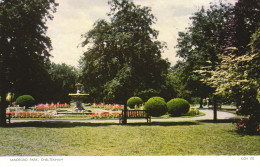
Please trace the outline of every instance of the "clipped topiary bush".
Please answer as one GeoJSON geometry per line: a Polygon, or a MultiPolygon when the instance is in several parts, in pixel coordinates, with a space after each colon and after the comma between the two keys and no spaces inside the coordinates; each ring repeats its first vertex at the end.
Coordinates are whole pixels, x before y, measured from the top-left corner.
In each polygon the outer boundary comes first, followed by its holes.
{"type": "Polygon", "coordinates": [[[145,104],[144,109],[147,110],[151,111],[151,116],[156,117],[162,116],[162,115],[166,114],[167,110],[167,106],[166,103],[163,98],[157,97],[153,97],[149,99],[145,104]]]}
{"type": "Polygon", "coordinates": [[[35,99],[30,95],[21,95],[23,96],[19,96],[16,100],[16,104],[20,106],[21,107],[26,107],[27,108],[33,106],[35,103],[35,99]]]}
{"type": "Polygon", "coordinates": [[[180,98],[175,98],[171,100],[167,103],[168,112],[170,116],[180,116],[189,112],[190,106],[189,102],[187,100],[180,98]]]}
{"type": "Polygon", "coordinates": [[[143,102],[143,100],[139,97],[133,97],[129,98],[127,102],[127,106],[128,106],[133,109],[135,106],[138,106],[142,104],[143,102]]]}
{"type": "Polygon", "coordinates": [[[154,99],[162,101],[166,103],[165,99],[161,97],[155,96],[156,97],[152,97],[149,99],[154,99]]]}

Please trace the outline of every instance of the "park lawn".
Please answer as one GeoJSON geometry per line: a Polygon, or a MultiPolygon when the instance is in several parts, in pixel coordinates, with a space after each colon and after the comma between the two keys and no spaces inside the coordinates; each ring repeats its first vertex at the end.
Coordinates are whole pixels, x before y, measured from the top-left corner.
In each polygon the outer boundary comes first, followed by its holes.
{"type": "Polygon", "coordinates": [[[101,123],[103,124],[85,123],[70,123],[58,122],[54,123],[46,122],[42,123],[38,122],[28,123],[15,123],[7,128],[0,128],[0,156],[77,156],[96,156],[111,155],[115,156],[126,155],[135,155],[139,156],[146,155],[260,155],[260,136],[241,135],[236,132],[235,126],[230,123],[210,123],[193,121],[191,122],[167,122],[153,123],[149,125],[145,124],[134,124],[122,125],[101,123]]]}

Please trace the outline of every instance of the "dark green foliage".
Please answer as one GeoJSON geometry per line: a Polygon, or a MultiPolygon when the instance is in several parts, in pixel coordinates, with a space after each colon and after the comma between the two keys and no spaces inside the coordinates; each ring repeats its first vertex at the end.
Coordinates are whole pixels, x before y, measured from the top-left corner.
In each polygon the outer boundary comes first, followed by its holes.
{"type": "Polygon", "coordinates": [[[137,93],[137,96],[141,97],[144,101],[147,101],[150,97],[159,96],[160,92],[158,90],[152,89],[146,89],[148,90],[144,90],[137,93]]]}
{"type": "Polygon", "coordinates": [[[209,75],[203,75],[203,76],[196,72],[196,71],[201,69],[202,67],[206,67],[210,69],[214,69],[216,64],[221,60],[218,57],[221,51],[221,46],[220,46],[222,38],[218,34],[223,28],[226,22],[230,19],[228,14],[230,13],[231,6],[221,3],[218,5],[211,4],[209,9],[201,8],[198,12],[194,13],[190,19],[193,23],[183,32],[179,32],[178,44],[176,45],[177,51],[177,56],[178,56],[184,59],[178,62],[173,69],[173,74],[175,78],[174,83],[176,81],[179,89],[178,96],[190,100],[191,97],[197,97],[204,98],[208,97],[211,92],[215,91],[208,85],[207,85],[201,81],[209,77],[209,75]]]}
{"type": "Polygon", "coordinates": [[[35,103],[35,99],[30,95],[21,95],[23,96],[19,96],[16,100],[16,104],[20,106],[21,107],[26,107],[27,108],[33,106],[35,103]]]}
{"type": "Polygon", "coordinates": [[[187,100],[180,98],[175,98],[171,100],[167,103],[168,112],[170,115],[171,116],[180,116],[189,112],[190,106],[189,102],[187,100]]]}
{"type": "Polygon", "coordinates": [[[52,14],[55,13],[57,5],[54,0],[41,0],[37,1],[25,0],[20,1],[10,0],[1,0],[0,3],[0,73],[0,95],[2,99],[0,106],[0,125],[4,126],[6,121],[5,111],[8,103],[4,100],[6,93],[10,92],[21,95],[22,94],[31,94],[36,98],[37,94],[37,100],[45,100],[51,96],[50,79],[46,69],[46,63],[49,59],[52,47],[50,38],[47,35],[47,20],[52,20],[53,16],[52,14]]]}
{"type": "Polygon", "coordinates": [[[165,85],[165,80],[168,68],[170,64],[167,60],[162,59],[161,54],[166,44],[157,40],[159,32],[152,27],[156,20],[149,7],[143,7],[134,4],[134,2],[126,0],[110,0],[109,3],[111,9],[108,15],[111,21],[101,20],[103,19],[97,21],[92,29],[83,35],[84,40],[82,44],[83,47],[89,47],[82,58],[80,63],[81,65],[81,83],[86,84],[85,91],[90,92],[93,99],[93,101],[100,102],[101,101],[119,103],[126,103],[127,99],[133,96],[138,96],[144,98],[138,93],[147,90],[157,90],[161,91],[163,85],[165,85]]]}
{"type": "Polygon", "coordinates": [[[153,97],[149,99],[145,104],[144,109],[147,110],[151,111],[151,116],[156,117],[162,116],[162,115],[166,114],[167,110],[167,106],[166,103],[163,98],[155,97],[153,97]]]}
{"type": "Polygon", "coordinates": [[[51,63],[49,68],[48,71],[51,77],[51,79],[56,86],[59,91],[55,90],[57,91],[53,92],[53,95],[55,92],[56,96],[54,101],[65,103],[69,103],[71,99],[68,95],[69,93],[73,93],[76,92],[75,83],[76,85],[77,77],[77,70],[73,67],[69,65],[63,64],[65,63],[59,64],[51,63]]]}
{"type": "Polygon", "coordinates": [[[238,0],[234,7],[230,16],[228,17],[232,18],[225,26],[221,32],[221,35],[225,36],[224,37],[223,39],[225,39],[223,44],[223,48],[231,47],[235,47],[238,49],[237,54],[238,56],[244,54],[248,51],[249,47],[248,43],[249,44],[251,40],[250,38],[255,31],[259,28],[260,12],[260,1],[258,0],[238,0]]]}
{"type": "Polygon", "coordinates": [[[237,114],[240,115],[259,115],[260,113],[260,105],[259,101],[255,97],[251,95],[252,96],[248,96],[242,100],[245,100],[242,103],[241,108],[237,110],[237,114]]]}
{"type": "Polygon", "coordinates": [[[127,106],[131,107],[129,108],[135,108],[133,107],[138,106],[142,104],[143,102],[143,100],[139,97],[132,97],[130,98],[129,98],[127,102],[127,106]]]}

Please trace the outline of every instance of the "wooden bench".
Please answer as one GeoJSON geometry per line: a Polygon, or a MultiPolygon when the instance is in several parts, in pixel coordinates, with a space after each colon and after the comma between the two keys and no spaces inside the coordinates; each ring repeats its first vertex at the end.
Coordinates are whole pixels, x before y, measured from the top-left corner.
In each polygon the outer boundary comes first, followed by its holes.
{"type": "Polygon", "coordinates": [[[11,114],[9,113],[10,114],[6,114],[6,120],[7,118],[9,125],[11,122],[11,114]]]}
{"type": "Polygon", "coordinates": [[[122,110],[122,114],[119,115],[119,123],[124,124],[128,123],[127,122],[127,119],[136,119],[143,118],[147,119],[147,123],[151,123],[151,116],[150,111],[146,110],[125,110],[127,111],[122,110]]]}

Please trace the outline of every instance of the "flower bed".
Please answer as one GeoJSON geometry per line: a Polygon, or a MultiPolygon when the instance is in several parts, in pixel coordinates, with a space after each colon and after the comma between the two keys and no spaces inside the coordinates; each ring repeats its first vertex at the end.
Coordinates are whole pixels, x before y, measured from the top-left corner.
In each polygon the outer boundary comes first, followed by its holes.
{"type": "Polygon", "coordinates": [[[120,116],[121,112],[111,112],[113,113],[107,112],[103,112],[99,113],[93,113],[90,115],[90,119],[112,119],[119,118],[119,114],[120,116]]]}
{"type": "Polygon", "coordinates": [[[15,112],[6,112],[6,114],[11,114],[11,118],[52,118],[53,116],[54,115],[50,113],[40,112],[17,112],[19,113],[15,112]]]}
{"type": "Polygon", "coordinates": [[[67,103],[63,104],[40,104],[36,106],[32,107],[34,109],[38,111],[53,110],[59,108],[69,108],[70,106],[70,104],[65,104],[67,103]]]}
{"type": "Polygon", "coordinates": [[[96,108],[101,108],[106,110],[110,110],[114,111],[123,110],[124,106],[125,105],[115,104],[103,104],[105,103],[95,104],[95,103],[91,105],[91,107],[96,108]]]}

